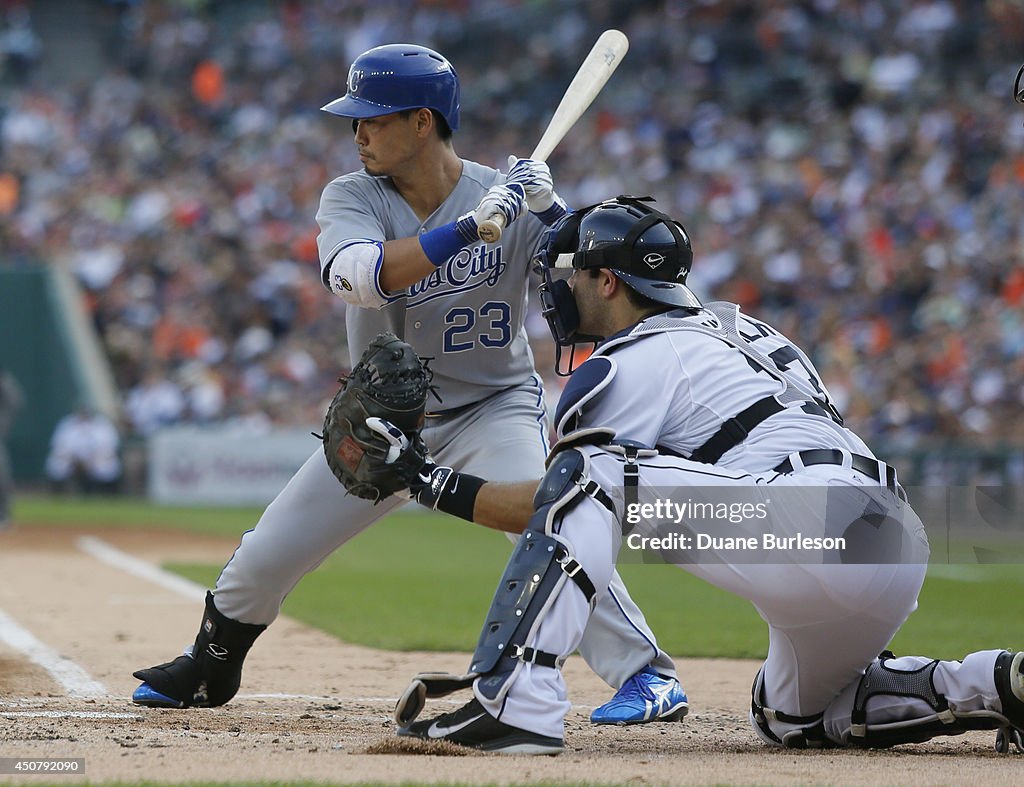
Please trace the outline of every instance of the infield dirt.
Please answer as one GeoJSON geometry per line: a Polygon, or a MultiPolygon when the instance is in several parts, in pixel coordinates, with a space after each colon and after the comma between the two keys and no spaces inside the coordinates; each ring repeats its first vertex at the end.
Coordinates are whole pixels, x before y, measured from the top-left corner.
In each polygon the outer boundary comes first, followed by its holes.
{"type": "MultiPolygon", "coordinates": [[[[173,711],[140,708],[131,704],[132,670],[171,658],[193,639],[202,604],[99,561],[77,547],[83,531],[16,526],[0,535],[0,609],[38,640],[75,663],[106,690],[97,696],[75,698],[50,674],[0,639],[0,757],[85,758],[85,776],[59,776],[60,781],[276,781],[468,783],[757,784],[927,785],[977,783],[992,785],[1024,783],[1024,756],[995,754],[992,733],[976,733],[888,751],[783,751],[763,747],[748,726],[749,686],[758,664],[750,661],[678,659],[692,709],[685,722],[634,727],[594,727],[586,721],[591,709],[610,697],[610,690],[575,656],[565,667],[574,710],[567,721],[566,752],[558,758],[505,757],[470,753],[466,756],[395,753],[391,713],[395,699],[415,672],[427,670],[464,671],[467,653],[395,653],[350,645],[282,616],[258,642],[248,658],[241,695],[223,708],[173,711]]],[[[230,554],[235,542],[175,533],[120,529],[90,533],[112,546],[157,565],[168,560],[222,563],[230,554]]],[[[469,696],[428,703],[426,713],[452,710],[469,696]]],[[[0,775],[0,781],[39,782],[39,776],[0,775]]]]}

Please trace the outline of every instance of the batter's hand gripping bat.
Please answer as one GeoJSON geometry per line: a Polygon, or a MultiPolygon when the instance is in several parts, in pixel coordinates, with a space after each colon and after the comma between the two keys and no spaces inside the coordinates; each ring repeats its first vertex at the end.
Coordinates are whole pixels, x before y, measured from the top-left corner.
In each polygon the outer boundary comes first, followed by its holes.
{"type": "MultiPolygon", "coordinates": [[[[615,29],[610,29],[603,32],[583,62],[563,96],[539,142],[529,158],[544,161],[588,108],[621,61],[628,49],[628,40],[625,34],[615,29]]],[[[480,239],[493,244],[500,239],[504,225],[504,218],[500,213],[480,223],[478,231],[480,239]]]]}

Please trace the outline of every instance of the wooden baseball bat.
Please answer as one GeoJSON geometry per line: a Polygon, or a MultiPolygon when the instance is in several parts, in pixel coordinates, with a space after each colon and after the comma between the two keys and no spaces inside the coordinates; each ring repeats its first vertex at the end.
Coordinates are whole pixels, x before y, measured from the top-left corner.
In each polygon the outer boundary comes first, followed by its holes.
{"type": "MultiPolygon", "coordinates": [[[[615,70],[628,50],[628,40],[625,34],[615,29],[610,29],[603,32],[583,62],[564,94],[539,142],[530,157],[535,160],[544,161],[588,108],[615,70]]],[[[480,224],[478,231],[480,239],[493,244],[500,239],[504,225],[503,214],[496,214],[480,224]]]]}

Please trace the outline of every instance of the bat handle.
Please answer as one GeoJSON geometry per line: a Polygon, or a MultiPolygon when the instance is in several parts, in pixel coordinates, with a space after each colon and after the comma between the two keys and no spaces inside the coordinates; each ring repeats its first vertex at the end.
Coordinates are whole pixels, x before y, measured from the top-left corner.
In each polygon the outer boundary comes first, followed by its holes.
{"type": "Polygon", "coordinates": [[[478,235],[480,239],[487,243],[494,243],[500,240],[505,223],[504,216],[497,212],[488,219],[481,222],[478,228],[478,235]]]}

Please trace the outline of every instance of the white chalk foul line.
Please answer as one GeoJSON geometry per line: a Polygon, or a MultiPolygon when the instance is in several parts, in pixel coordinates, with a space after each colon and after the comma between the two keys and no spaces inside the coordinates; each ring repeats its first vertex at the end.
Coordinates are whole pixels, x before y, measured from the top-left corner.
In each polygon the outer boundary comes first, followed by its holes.
{"type": "Polygon", "coordinates": [[[137,714],[88,711],[0,711],[0,717],[51,718],[101,719],[126,719],[139,720],[144,718],[137,714]]]}
{"type": "MultiPolygon", "coordinates": [[[[78,539],[76,543],[79,549],[106,564],[163,587],[189,599],[201,602],[205,601],[206,588],[120,550],[93,536],[85,536],[78,539]]],[[[283,699],[340,701],[339,699],[306,694],[252,694],[250,695],[238,695],[238,699],[283,699]]],[[[356,698],[339,698],[342,702],[381,702],[394,703],[398,699],[394,697],[358,697],[356,698]]],[[[462,700],[434,700],[442,704],[461,704],[462,700]]]]}
{"type": "Polygon", "coordinates": [[[23,655],[50,674],[65,690],[69,696],[79,698],[94,698],[107,696],[107,689],[100,683],[96,681],[84,670],[72,661],[61,655],[35,637],[0,609],[0,640],[23,655]]]}
{"type": "Polygon", "coordinates": [[[198,584],[171,573],[155,565],[120,550],[93,536],[83,536],[76,541],[77,548],[106,564],[124,571],[192,600],[201,603],[205,600],[206,588],[198,584]]]}
{"type": "MultiPolygon", "coordinates": [[[[62,686],[69,696],[79,698],[105,697],[109,695],[107,689],[71,660],[62,656],[40,641],[0,610],[0,639],[46,671],[62,686]]],[[[76,543],[79,549],[102,562],[132,574],[194,601],[202,602],[205,596],[205,588],[119,550],[94,537],[87,536],[78,539],[76,543]]]]}

